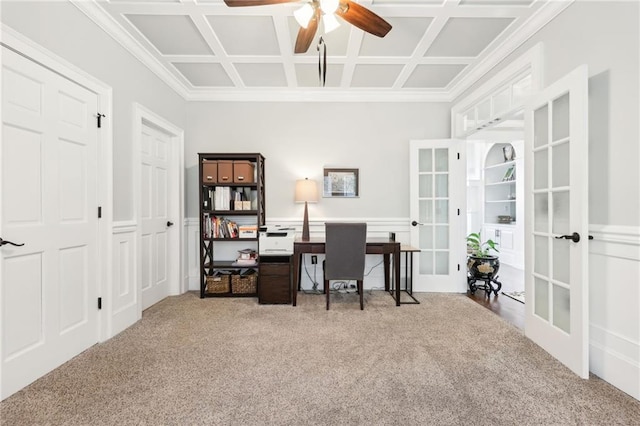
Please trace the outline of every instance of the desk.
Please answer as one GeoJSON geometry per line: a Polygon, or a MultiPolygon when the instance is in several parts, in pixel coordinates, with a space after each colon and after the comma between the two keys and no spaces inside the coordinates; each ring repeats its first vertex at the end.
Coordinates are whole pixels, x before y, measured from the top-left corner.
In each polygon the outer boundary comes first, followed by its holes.
{"type": "MultiPolygon", "coordinates": [[[[382,254],[384,258],[385,290],[389,291],[391,287],[390,282],[390,255],[393,255],[393,266],[395,289],[396,294],[395,298],[396,302],[396,306],[400,306],[400,243],[386,238],[368,238],[366,244],[366,254],[382,254]]],[[[296,307],[297,296],[300,277],[301,256],[306,253],[321,254],[325,253],[325,238],[312,238],[308,241],[303,241],[298,238],[294,241],[293,266],[292,295],[292,304],[296,307]]]]}
{"type": "MultiPolygon", "coordinates": [[[[405,260],[405,288],[404,290],[407,294],[413,301],[398,302],[398,298],[397,296],[401,293],[398,293],[396,288],[392,287],[389,292],[396,301],[401,304],[417,304],[421,303],[412,295],[413,289],[412,285],[413,283],[413,253],[419,253],[420,249],[413,247],[409,245],[402,244],[401,247],[400,252],[404,254],[405,260]]],[[[398,283],[400,282],[396,281],[398,283]]]]}

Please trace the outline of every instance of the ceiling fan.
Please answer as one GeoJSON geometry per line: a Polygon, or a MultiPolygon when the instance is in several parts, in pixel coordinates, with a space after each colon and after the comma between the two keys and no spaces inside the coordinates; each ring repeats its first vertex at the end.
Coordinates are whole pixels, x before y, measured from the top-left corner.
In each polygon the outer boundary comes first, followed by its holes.
{"type": "MultiPolygon", "coordinates": [[[[364,31],[379,37],[383,37],[391,30],[392,26],[379,16],[368,9],[350,0],[305,0],[304,5],[293,13],[301,27],[297,36],[294,53],[306,53],[317,31],[320,20],[322,20],[326,33],[338,27],[339,23],[335,17],[336,15],[364,31]]],[[[234,7],[256,6],[298,2],[300,0],[224,0],[227,6],[234,7]]]]}

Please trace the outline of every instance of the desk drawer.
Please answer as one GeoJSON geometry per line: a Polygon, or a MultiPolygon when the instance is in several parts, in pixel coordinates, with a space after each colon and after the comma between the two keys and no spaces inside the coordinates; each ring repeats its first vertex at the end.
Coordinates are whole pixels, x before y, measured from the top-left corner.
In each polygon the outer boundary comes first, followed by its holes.
{"type": "Polygon", "coordinates": [[[291,304],[291,292],[289,275],[281,276],[261,275],[260,280],[258,293],[259,303],[266,304],[291,304]]]}
{"type": "Polygon", "coordinates": [[[263,261],[260,265],[260,274],[267,276],[269,275],[274,276],[281,276],[288,277],[290,273],[290,268],[288,263],[264,263],[263,261]]]}
{"type": "Polygon", "coordinates": [[[367,246],[366,253],[369,254],[382,254],[389,253],[389,251],[386,251],[384,247],[381,245],[376,245],[368,244],[367,246]]]}

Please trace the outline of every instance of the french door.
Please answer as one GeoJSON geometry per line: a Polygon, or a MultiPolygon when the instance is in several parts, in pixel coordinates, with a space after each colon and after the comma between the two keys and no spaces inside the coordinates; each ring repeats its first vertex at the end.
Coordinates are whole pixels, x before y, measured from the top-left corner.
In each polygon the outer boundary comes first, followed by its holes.
{"type": "Polygon", "coordinates": [[[98,305],[97,301],[100,266],[98,262],[98,138],[95,115],[98,110],[98,99],[96,94],[3,46],[2,51],[2,113],[0,234],[2,238],[21,245],[4,244],[0,249],[1,364],[0,369],[0,398],[5,398],[50,371],[97,342],[99,338],[98,305]]]}
{"type": "Polygon", "coordinates": [[[525,332],[527,336],[583,378],[588,378],[589,369],[588,354],[589,335],[588,298],[589,289],[588,268],[588,71],[586,66],[581,66],[533,97],[525,106],[525,176],[526,199],[525,232],[526,257],[525,262],[525,290],[527,297],[525,321],[525,332]]]}
{"type": "Polygon", "coordinates": [[[410,142],[410,226],[411,245],[420,249],[419,255],[414,260],[413,283],[413,291],[452,292],[464,292],[466,288],[466,264],[465,260],[466,246],[465,236],[466,226],[466,161],[464,156],[466,145],[463,140],[416,140],[410,142]]]}

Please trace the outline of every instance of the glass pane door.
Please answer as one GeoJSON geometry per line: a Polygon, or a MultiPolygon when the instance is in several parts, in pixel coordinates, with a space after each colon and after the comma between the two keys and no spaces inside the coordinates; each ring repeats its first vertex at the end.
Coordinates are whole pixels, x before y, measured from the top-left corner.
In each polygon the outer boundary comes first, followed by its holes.
{"type": "Polygon", "coordinates": [[[583,378],[588,376],[588,211],[587,82],[587,71],[585,66],[574,71],[535,96],[526,109],[526,201],[526,232],[525,289],[527,296],[525,323],[525,334],[583,378]]]}
{"type": "Polygon", "coordinates": [[[420,273],[432,275],[449,275],[449,269],[449,193],[449,169],[448,164],[449,148],[426,148],[419,150],[419,207],[420,229],[419,233],[420,263],[420,273]]]}
{"type": "Polygon", "coordinates": [[[568,106],[570,97],[569,92],[538,108],[534,112],[534,154],[533,158],[534,176],[534,197],[536,207],[534,211],[534,271],[536,286],[535,296],[532,300],[534,307],[534,312],[539,318],[568,333],[571,331],[570,310],[570,270],[569,243],[564,239],[556,239],[555,236],[570,234],[570,188],[569,184],[570,166],[569,157],[570,147],[568,106]]]}

